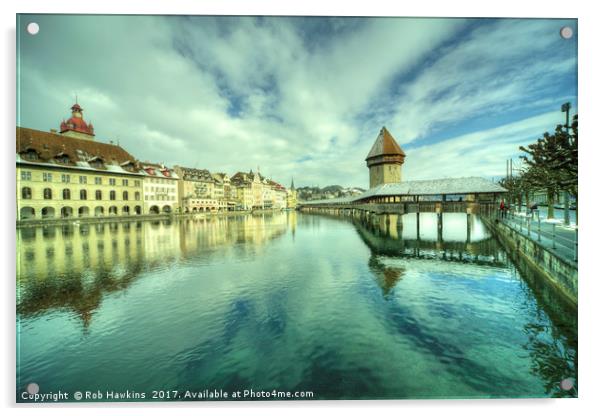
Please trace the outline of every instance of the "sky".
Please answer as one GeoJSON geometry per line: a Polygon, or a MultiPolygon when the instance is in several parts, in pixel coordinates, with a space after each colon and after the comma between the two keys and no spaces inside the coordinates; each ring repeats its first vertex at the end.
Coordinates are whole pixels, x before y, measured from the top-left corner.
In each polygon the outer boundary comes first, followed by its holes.
{"type": "Polygon", "coordinates": [[[139,160],[206,169],[215,172],[257,171],[287,186],[294,177],[296,187],[338,185],[368,188],[368,170],[364,161],[382,126],[386,126],[407,155],[402,170],[403,180],[474,176],[491,178],[505,175],[507,158],[519,159],[519,145],[527,145],[565,121],[559,106],[571,101],[573,113],[577,111],[577,20],[540,19],[348,18],[298,17],[151,16],[21,15],[18,21],[17,78],[17,122],[19,126],[48,131],[68,117],[76,96],[86,119],[94,124],[97,141],[118,143],[139,160]],[[567,41],[558,34],[563,26],[571,26],[575,35],[567,41]],[[40,33],[30,36],[25,30],[29,22],[39,23],[40,33]]]}

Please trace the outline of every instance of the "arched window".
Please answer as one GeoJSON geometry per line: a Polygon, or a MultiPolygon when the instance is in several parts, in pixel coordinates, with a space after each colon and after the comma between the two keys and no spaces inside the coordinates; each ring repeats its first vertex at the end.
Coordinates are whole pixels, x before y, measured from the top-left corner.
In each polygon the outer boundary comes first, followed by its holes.
{"type": "Polygon", "coordinates": [[[85,189],[81,189],[83,190],[80,190],[80,200],[87,200],[87,191],[85,189]]]}
{"type": "Polygon", "coordinates": [[[68,189],[63,189],[62,194],[64,200],[70,200],[71,198],[70,190],[68,189]]]}
{"type": "Polygon", "coordinates": [[[115,200],[116,198],[116,192],[113,190],[111,190],[110,193],[110,200],[115,200]]]}
{"type": "Polygon", "coordinates": [[[31,199],[32,197],[32,191],[30,187],[23,187],[22,190],[22,199],[31,199]]]}
{"type": "Polygon", "coordinates": [[[96,190],[95,195],[96,200],[102,200],[102,191],[100,190],[96,190]]]}
{"type": "Polygon", "coordinates": [[[135,192],[135,200],[140,200],[140,192],[135,192]]]}
{"type": "Polygon", "coordinates": [[[129,192],[125,191],[123,193],[123,200],[127,201],[129,197],[128,193],[129,192]]]}
{"type": "Polygon", "coordinates": [[[45,199],[52,199],[52,190],[49,188],[44,188],[43,193],[44,200],[45,199]]]}

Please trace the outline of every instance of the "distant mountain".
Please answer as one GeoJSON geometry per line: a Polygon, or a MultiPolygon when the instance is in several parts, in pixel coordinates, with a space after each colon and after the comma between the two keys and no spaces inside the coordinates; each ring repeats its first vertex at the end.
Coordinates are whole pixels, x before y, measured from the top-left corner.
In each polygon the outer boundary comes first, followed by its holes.
{"type": "Polygon", "coordinates": [[[303,187],[297,188],[297,196],[299,200],[309,200],[328,199],[352,196],[362,194],[366,189],[355,187],[345,188],[339,185],[330,185],[323,188],[315,187],[303,187]]]}

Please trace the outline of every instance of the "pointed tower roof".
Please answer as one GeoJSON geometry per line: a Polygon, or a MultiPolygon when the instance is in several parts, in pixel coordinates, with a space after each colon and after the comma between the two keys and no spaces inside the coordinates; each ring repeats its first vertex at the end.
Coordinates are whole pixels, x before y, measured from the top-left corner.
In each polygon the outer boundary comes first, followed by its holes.
{"type": "Polygon", "coordinates": [[[290,189],[293,190],[295,189],[294,181],[293,177],[291,181],[291,185],[290,189]]]}
{"type": "Polygon", "coordinates": [[[400,156],[405,157],[405,154],[401,148],[393,137],[387,129],[383,126],[380,131],[378,136],[371,149],[366,159],[366,160],[382,156],[400,156]]]}

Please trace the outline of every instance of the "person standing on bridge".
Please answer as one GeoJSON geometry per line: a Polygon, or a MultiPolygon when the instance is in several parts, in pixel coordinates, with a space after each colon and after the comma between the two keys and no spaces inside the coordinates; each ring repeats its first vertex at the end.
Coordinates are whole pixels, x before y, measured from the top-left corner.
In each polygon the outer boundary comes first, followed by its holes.
{"type": "Polygon", "coordinates": [[[502,199],[500,205],[500,213],[502,218],[505,218],[506,216],[506,208],[504,199],[502,199]]]}

